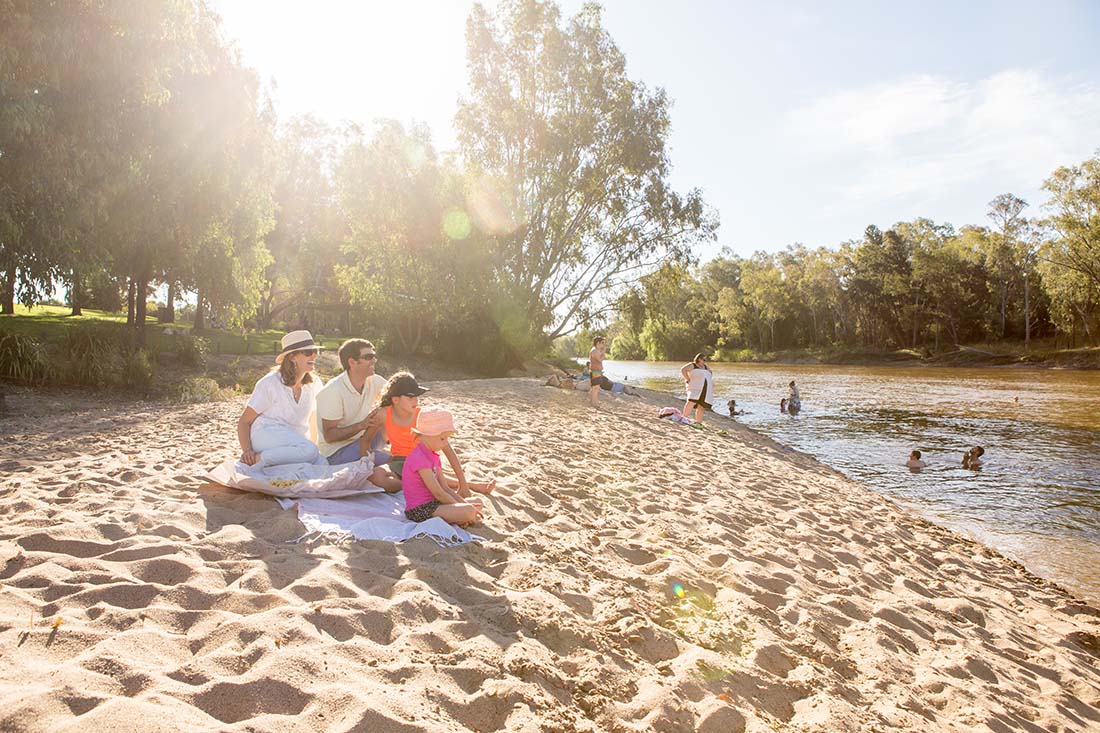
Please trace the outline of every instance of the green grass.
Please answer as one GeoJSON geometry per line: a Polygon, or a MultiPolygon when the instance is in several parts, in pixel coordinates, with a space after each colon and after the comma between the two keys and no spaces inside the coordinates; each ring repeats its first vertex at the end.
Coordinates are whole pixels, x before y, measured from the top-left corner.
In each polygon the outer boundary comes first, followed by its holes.
{"type": "MultiPolygon", "coordinates": [[[[47,344],[63,343],[67,332],[74,324],[92,322],[110,322],[124,324],[126,320],[126,312],[114,313],[85,309],[82,316],[70,316],[71,310],[67,307],[43,305],[29,308],[16,304],[15,315],[0,315],[0,329],[32,336],[47,344]]],[[[281,339],[285,332],[277,330],[254,331],[243,334],[238,331],[221,330],[208,328],[196,334],[209,342],[211,354],[274,354],[281,339]]],[[[174,350],[174,337],[164,331],[192,333],[192,324],[188,322],[164,324],[157,323],[155,316],[147,316],[146,321],[148,343],[150,347],[170,351],[174,350]]],[[[323,338],[315,334],[326,349],[337,349],[343,338],[323,338]]]]}

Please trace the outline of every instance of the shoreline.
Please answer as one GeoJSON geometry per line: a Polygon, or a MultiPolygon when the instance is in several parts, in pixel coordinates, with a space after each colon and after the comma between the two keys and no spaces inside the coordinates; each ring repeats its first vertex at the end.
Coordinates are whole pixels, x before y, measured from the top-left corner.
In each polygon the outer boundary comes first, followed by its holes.
{"type": "Polygon", "coordinates": [[[971,539],[940,526],[816,460],[723,416],[709,415],[702,431],[656,419],[656,408],[675,398],[649,389],[639,398],[604,395],[596,412],[581,397],[528,378],[434,382],[429,402],[454,410],[460,427],[454,443],[469,473],[499,479],[479,533],[489,542],[444,550],[427,540],[330,544],[319,538],[295,544],[302,528],[295,515],[265,497],[204,485],[193,476],[232,453],[232,424],[244,400],[183,406],[48,396],[23,419],[0,419],[0,464],[11,477],[0,514],[1,646],[9,661],[0,675],[0,727],[24,730],[132,728],[139,718],[153,729],[469,730],[670,731],[874,731],[1044,728],[1075,731],[1100,724],[1100,609],[971,539]]]}

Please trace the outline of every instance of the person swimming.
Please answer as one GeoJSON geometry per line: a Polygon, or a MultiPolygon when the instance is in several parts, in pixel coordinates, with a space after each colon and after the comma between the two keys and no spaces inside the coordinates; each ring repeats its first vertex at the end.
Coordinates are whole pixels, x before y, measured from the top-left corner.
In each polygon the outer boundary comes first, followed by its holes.
{"type": "Polygon", "coordinates": [[[965,468],[976,469],[982,466],[981,456],[984,456],[984,448],[981,446],[975,446],[962,455],[962,466],[965,468]]]}
{"type": "Polygon", "coordinates": [[[922,454],[920,450],[913,450],[910,455],[906,463],[906,467],[912,469],[920,469],[928,466],[927,462],[922,460],[922,454]]]}

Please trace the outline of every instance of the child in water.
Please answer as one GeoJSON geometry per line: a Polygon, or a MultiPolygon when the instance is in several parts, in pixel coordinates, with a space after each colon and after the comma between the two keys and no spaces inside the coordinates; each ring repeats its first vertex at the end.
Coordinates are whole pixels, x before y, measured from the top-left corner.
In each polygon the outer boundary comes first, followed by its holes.
{"type": "Polygon", "coordinates": [[[411,429],[420,439],[405,460],[402,481],[406,507],[405,514],[408,519],[415,522],[421,522],[433,517],[439,517],[453,524],[466,527],[481,518],[482,501],[458,494],[459,482],[443,475],[439,451],[447,449],[449,437],[455,433],[453,418],[449,411],[440,409],[427,409],[418,412],[415,425],[411,429]]]}
{"type": "Polygon", "coordinates": [[[962,455],[962,466],[965,468],[976,469],[981,467],[982,463],[981,458],[984,454],[984,448],[981,446],[975,446],[962,455]]]}
{"type": "Polygon", "coordinates": [[[910,455],[906,463],[906,467],[913,469],[918,469],[927,467],[927,462],[920,459],[922,455],[920,450],[913,450],[910,455]]]}

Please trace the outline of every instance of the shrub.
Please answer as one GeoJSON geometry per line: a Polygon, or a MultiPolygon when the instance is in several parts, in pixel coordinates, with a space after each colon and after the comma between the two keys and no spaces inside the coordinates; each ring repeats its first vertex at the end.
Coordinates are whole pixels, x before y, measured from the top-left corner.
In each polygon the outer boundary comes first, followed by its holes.
{"type": "Polygon", "coordinates": [[[155,375],[154,363],[145,349],[125,351],[122,355],[120,366],[113,384],[141,394],[146,397],[153,386],[155,375]]]}
{"type": "Polygon", "coordinates": [[[175,337],[176,352],[179,363],[193,367],[205,367],[210,351],[210,344],[206,339],[190,335],[180,335],[175,337]]]}
{"type": "Polygon", "coordinates": [[[201,376],[199,377],[189,377],[185,379],[173,389],[172,397],[177,401],[183,403],[201,403],[227,400],[233,397],[236,393],[234,389],[227,387],[221,387],[213,378],[201,376]]]}
{"type": "Polygon", "coordinates": [[[68,330],[63,346],[66,366],[61,375],[63,380],[68,384],[98,388],[119,388],[146,396],[152,388],[155,376],[154,361],[147,350],[134,350],[131,337],[123,324],[98,322],[77,323],[68,330]]]}
{"type": "Polygon", "coordinates": [[[0,378],[30,385],[39,385],[51,380],[53,376],[53,370],[42,344],[35,338],[22,334],[0,331],[0,378]]]}

